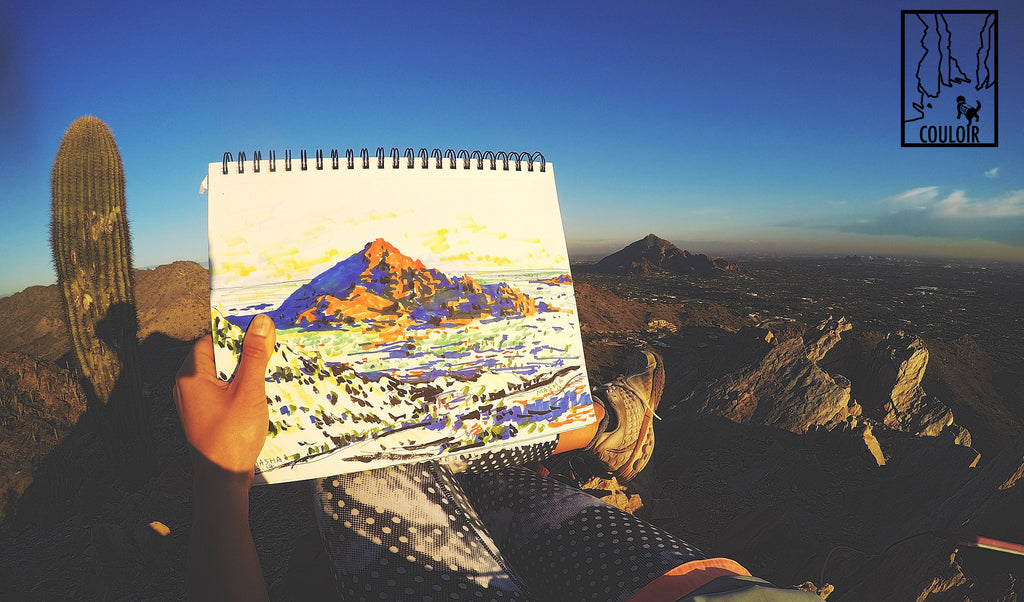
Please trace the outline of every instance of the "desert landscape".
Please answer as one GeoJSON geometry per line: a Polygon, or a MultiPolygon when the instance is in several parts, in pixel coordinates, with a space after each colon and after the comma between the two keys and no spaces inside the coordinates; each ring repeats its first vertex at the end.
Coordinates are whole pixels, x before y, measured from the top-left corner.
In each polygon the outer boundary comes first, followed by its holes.
{"type": "MultiPolygon", "coordinates": [[[[601,262],[572,265],[590,382],[606,382],[621,373],[633,346],[647,343],[663,355],[668,370],[653,461],[637,479],[624,486],[593,473],[588,489],[671,531],[712,555],[733,557],[756,574],[781,586],[801,586],[831,600],[1016,600],[1023,592],[1024,557],[964,545],[975,535],[1022,543],[1024,495],[1024,355],[1018,347],[1024,325],[1011,307],[1024,288],[1021,266],[950,264],[876,258],[756,258],[721,260],[687,253],[651,234],[601,262]]],[[[134,273],[147,404],[152,412],[156,468],[150,477],[128,481],[103,463],[96,428],[74,370],[56,286],[35,286],[0,300],[0,427],[0,578],[14,599],[181,599],[184,594],[184,566],[191,515],[191,468],[170,393],[174,374],[195,339],[210,331],[208,272],[195,262],[177,262],[134,273]]],[[[330,585],[318,551],[307,484],[301,482],[253,488],[250,520],[272,599],[305,599],[330,585]]]]}
{"type": "Polygon", "coordinates": [[[673,533],[711,557],[728,557],[771,583],[835,602],[1024,600],[1024,146],[1019,143],[1024,3],[998,0],[978,9],[897,10],[888,2],[675,2],[415,3],[327,3],[310,9],[242,4],[0,2],[0,207],[0,600],[183,600],[190,535],[215,533],[193,525],[193,461],[172,399],[176,372],[201,336],[215,337],[215,373],[230,376],[240,334],[255,314],[269,315],[279,334],[268,374],[269,441],[250,501],[250,524],[270,598],[279,601],[337,598],[315,527],[309,474],[335,460],[383,462],[383,452],[409,458],[540,439],[594,417],[593,388],[621,376],[638,346],[659,352],[667,369],[650,462],[626,484],[577,455],[548,460],[551,474],[673,533]]]}

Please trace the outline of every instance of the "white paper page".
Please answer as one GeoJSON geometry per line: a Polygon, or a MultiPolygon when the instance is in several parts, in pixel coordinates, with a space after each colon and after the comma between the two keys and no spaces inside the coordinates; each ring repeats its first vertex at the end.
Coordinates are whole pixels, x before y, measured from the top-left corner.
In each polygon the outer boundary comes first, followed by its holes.
{"type": "Polygon", "coordinates": [[[225,379],[233,373],[244,328],[253,315],[264,312],[276,321],[279,345],[266,374],[271,431],[258,464],[257,482],[282,482],[540,442],[595,422],[551,163],[532,172],[488,168],[436,166],[408,168],[404,158],[399,166],[338,168],[300,170],[296,160],[288,172],[280,159],[273,173],[265,160],[256,174],[250,160],[238,174],[236,164],[211,163],[208,176],[211,295],[217,369],[225,379]]]}

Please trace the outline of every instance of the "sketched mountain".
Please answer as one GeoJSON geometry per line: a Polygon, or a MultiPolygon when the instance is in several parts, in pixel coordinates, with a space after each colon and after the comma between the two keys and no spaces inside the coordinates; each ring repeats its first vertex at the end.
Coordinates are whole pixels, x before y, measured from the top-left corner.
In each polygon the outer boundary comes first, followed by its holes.
{"type": "MultiPolygon", "coordinates": [[[[366,244],[362,250],[339,262],[296,290],[275,310],[268,312],[278,328],[328,329],[342,325],[366,322],[446,325],[465,322],[473,319],[528,315],[545,310],[545,306],[505,283],[481,284],[469,276],[451,277],[435,269],[428,268],[419,260],[410,258],[381,237],[366,244]]],[[[229,317],[233,323],[247,324],[249,317],[229,317]]]]}

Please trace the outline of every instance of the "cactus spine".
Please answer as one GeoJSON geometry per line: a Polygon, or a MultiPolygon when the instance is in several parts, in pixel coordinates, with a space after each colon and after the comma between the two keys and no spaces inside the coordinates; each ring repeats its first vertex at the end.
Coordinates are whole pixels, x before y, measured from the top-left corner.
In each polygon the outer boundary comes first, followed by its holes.
{"type": "Polygon", "coordinates": [[[138,327],[133,288],[130,243],[127,220],[123,164],[113,136],[106,124],[98,118],[87,116],[75,120],[65,133],[55,159],[51,182],[52,203],[51,242],[58,280],[75,355],[91,393],[102,409],[109,449],[118,454],[146,452],[131,443],[144,441],[149,432],[148,414],[142,395],[137,336],[138,327]]]}

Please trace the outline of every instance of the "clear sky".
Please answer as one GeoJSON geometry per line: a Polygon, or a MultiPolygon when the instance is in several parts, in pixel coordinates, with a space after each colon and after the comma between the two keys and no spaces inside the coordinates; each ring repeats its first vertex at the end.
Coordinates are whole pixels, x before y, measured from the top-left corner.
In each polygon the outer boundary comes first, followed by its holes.
{"type": "MultiPolygon", "coordinates": [[[[398,147],[541,151],[553,163],[571,256],[612,251],[651,232],[696,252],[807,251],[1024,259],[1024,4],[999,0],[977,7],[999,9],[999,148],[901,148],[901,8],[890,2],[433,2],[55,2],[0,2],[0,294],[54,281],[48,242],[50,169],[63,132],[76,117],[90,113],[109,123],[124,159],[136,267],[207,258],[206,197],[197,193],[207,165],[229,151],[309,149],[398,147]]],[[[970,7],[936,1],[912,8],[970,7]]],[[[993,114],[984,106],[979,123],[993,114]]]]}

